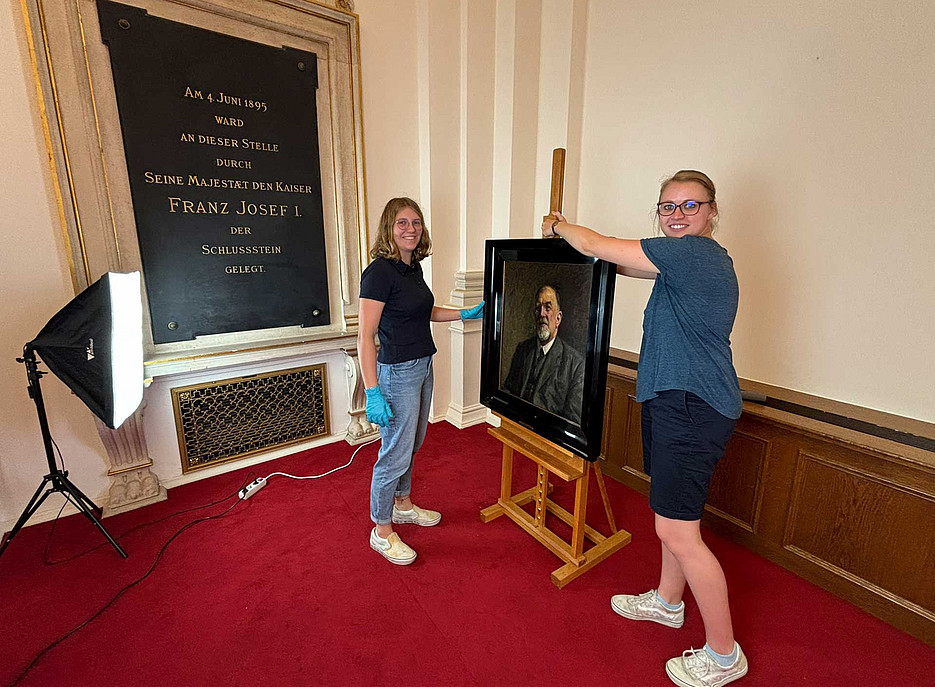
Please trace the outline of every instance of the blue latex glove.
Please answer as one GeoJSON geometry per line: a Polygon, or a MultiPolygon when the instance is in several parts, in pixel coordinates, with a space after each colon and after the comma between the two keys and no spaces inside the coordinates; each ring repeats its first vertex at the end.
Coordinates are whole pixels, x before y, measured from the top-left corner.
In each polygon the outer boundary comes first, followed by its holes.
{"type": "Polygon", "coordinates": [[[384,397],[378,385],[370,388],[365,388],[365,393],[367,398],[366,409],[367,420],[382,427],[386,427],[393,416],[393,412],[384,397]]]}
{"type": "Polygon", "coordinates": [[[460,316],[461,320],[479,319],[483,318],[485,301],[482,300],[479,304],[471,308],[460,310],[460,316]]]}

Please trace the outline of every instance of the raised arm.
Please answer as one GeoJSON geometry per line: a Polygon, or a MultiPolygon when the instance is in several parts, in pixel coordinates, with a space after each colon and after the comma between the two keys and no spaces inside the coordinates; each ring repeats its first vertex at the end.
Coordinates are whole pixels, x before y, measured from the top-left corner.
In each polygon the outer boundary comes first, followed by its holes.
{"type": "Polygon", "coordinates": [[[544,236],[558,236],[564,239],[578,251],[586,255],[595,257],[618,264],[618,273],[627,276],[654,279],[660,272],[645,254],[639,240],[624,239],[602,235],[586,227],[568,223],[562,215],[556,212],[553,219],[543,220],[542,231],[544,236]]]}

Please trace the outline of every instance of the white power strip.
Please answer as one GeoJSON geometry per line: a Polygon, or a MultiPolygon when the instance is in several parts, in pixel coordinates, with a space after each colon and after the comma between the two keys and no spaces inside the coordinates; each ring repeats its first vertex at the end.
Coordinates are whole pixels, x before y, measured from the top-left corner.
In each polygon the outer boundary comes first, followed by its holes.
{"type": "Polygon", "coordinates": [[[248,484],[238,492],[240,499],[245,500],[251,497],[267,484],[267,478],[258,478],[248,484]]]}
{"type": "Polygon", "coordinates": [[[266,485],[268,480],[276,475],[299,480],[317,479],[321,478],[348,467],[352,464],[356,455],[362,448],[380,440],[380,436],[357,446],[347,463],[319,475],[301,476],[297,476],[282,472],[274,472],[264,477],[258,477],[237,492],[241,501],[250,498],[266,485]]]}

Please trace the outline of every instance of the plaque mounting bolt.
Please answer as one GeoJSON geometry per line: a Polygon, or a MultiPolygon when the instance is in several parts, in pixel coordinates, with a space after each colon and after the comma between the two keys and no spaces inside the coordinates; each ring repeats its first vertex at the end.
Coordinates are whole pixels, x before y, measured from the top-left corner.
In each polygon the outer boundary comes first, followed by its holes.
{"type": "Polygon", "coordinates": [[[173,330],[177,329],[178,327],[178,323],[174,321],[170,321],[167,325],[168,329],[173,330]]]}
{"type": "Polygon", "coordinates": [[[124,18],[120,18],[117,23],[118,25],[121,29],[128,30],[131,26],[130,22],[126,19],[124,18]]]}
{"type": "Polygon", "coordinates": [[[319,309],[315,309],[312,311],[312,315],[315,317],[317,317],[321,315],[321,310],[319,309]]]}
{"type": "Polygon", "coordinates": [[[304,61],[299,61],[297,64],[297,68],[301,71],[305,71],[306,67],[306,65],[304,61]]]}

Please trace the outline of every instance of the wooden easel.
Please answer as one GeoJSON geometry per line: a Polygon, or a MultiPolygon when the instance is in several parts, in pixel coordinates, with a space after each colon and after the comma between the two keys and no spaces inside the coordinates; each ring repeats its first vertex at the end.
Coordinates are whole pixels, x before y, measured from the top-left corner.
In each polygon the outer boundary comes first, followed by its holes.
{"type": "Polygon", "coordinates": [[[602,473],[597,462],[590,462],[524,428],[498,415],[501,421],[500,428],[489,428],[488,432],[503,443],[500,494],[497,503],[481,510],[481,520],[485,523],[505,514],[557,556],[565,561],[564,565],[551,573],[552,583],[561,588],[616,551],[630,543],[632,534],[616,527],[602,473]],[[585,523],[590,469],[594,471],[612,535],[607,538],[585,523]],[[514,449],[538,464],[538,476],[536,486],[512,495],[512,478],[514,449]],[[552,473],[567,482],[575,482],[574,514],[548,499],[551,488],[549,480],[552,473]],[[571,543],[567,542],[546,527],[546,513],[551,513],[572,528],[571,543]],[[521,507],[535,500],[534,516],[528,513],[521,507]],[[584,552],[585,536],[595,545],[584,552]]]}
{"type": "MultiPolygon", "coordinates": [[[[481,510],[481,520],[485,523],[505,514],[566,563],[551,574],[552,583],[561,588],[631,541],[631,534],[624,530],[617,530],[601,470],[597,462],[589,462],[523,427],[498,415],[501,421],[500,428],[489,428],[488,432],[503,443],[500,495],[497,503],[481,510]],[[606,537],[585,523],[590,469],[594,471],[612,536],[606,537]],[[513,454],[515,449],[538,464],[537,485],[516,494],[512,493],[513,454]],[[575,481],[575,501],[573,514],[548,499],[551,488],[549,480],[552,473],[567,482],[575,481]],[[567,542],[546,527],[546,513],[551,513],[572,528],[571,543],[567,542]],[[521,507],[535,500],[534,516],[529,514],[521,507]],[[594,544],[584,552],[585,536],[594,544]]],[[[543,220],[551,218],[551,212],[562,210],[565,149],[553,149],[550,212],[543,220]]]]}

